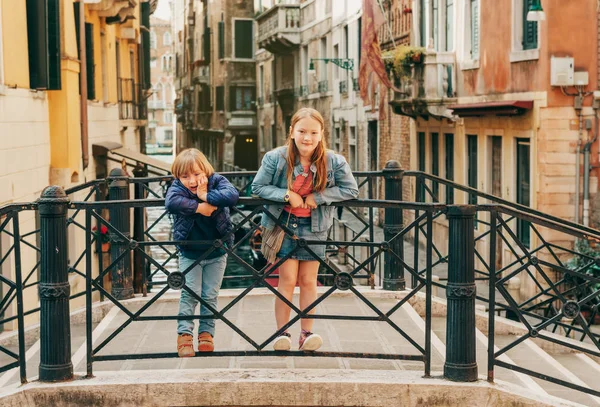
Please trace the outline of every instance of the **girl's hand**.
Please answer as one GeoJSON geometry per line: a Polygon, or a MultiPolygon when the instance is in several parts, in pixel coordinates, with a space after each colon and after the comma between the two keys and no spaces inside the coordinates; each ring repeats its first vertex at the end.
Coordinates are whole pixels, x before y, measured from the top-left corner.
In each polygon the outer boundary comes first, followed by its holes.
{"type": "Polygon", "coordinates": [[[199,204],[197,209],[196,212],[204,216],[209,217],[210,217],[215,210],[217,210],[217,207],[204,202],[199,204]]]}
{"type": "Polygon", "coordinates": [[[198,178],[198,182],[197,195],[200,200],[205,201],[206,201],[207,195],[207,190],[208,180],[205,174],[201,174],[198,178]]]}
{"type": "Polygon", "coordinates": [[[305,208],[316,209],[318,205],[315,200],[314,195],[314,194],[310,193],[305,199],[305,208]]]}
{"type": "Polygon", "coordinates": [[[298,193],[291,191],[289,193],[290,197],[288,202],[292,208],[304,208],[306,207],[303,199],[298,193]]]}

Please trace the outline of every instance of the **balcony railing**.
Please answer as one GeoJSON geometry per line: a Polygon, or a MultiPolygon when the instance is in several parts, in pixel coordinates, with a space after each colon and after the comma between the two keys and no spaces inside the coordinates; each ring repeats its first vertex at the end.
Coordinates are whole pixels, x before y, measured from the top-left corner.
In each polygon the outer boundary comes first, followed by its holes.
{"type": "Polygon", "coordinates": [[[147,120],[147,101],[144,95],[144,90],[141,84],[135,83],[131,78],[119,78],[118,85],[119,118],[121,120],[147,120]]]}
{"type": "Polygon", "coordinates": [[[299,45],[301,40],[300,35],[300,1],[289,4],[277,4],[257,17],[258,27],[258,39],[259,47],[265,49],[274,54],[283,54],[288,53],[293,48],[299,45]]]}
{"type": "Polygon", "coordinates": [[[322,81],[321,80],[318,84],[318,91],[321,93],[326,93],[328,90],[328,81],[326,80],[322,81]]]}
{"type": "Polygon", "coordinates": [[[339,92],[344,95],[348,93],[348,82],[345,80],[343,80],[339,82],[339,92]]]}
{"type": "Polygon", "coordinates": [[[164,101],[162,100],[149,100],[148,103],[148,108],[151,109],[165,109],[166,107],[166,105],[164,101]]]}

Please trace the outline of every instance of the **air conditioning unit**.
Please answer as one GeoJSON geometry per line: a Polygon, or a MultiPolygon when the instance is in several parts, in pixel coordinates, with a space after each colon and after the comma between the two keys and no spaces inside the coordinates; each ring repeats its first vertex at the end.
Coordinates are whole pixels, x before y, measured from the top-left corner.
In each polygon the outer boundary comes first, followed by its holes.
{"type": "Polygon", "coordinates": [[[574,86],[574,59],[571,57],[557,57],[551,56],[551,86],[574,86]]]}

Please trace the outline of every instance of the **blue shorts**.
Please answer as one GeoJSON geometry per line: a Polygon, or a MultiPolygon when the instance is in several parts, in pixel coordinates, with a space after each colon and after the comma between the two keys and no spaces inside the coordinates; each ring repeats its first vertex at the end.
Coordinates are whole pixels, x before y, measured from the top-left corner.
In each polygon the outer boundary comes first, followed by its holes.
{"type": "MultiPolygon", "coordinates": [[[[287,222],[287,227],[299,238],[303,238],[312,241],[319,241],[323,244],[310,243],[309,247],[315,255],[311,253],[304,248],[299,248],[289,257],[292,259],[307,261],[313,260],[314,261],[318,260],[317,257],[323,260],[325,259],[325,251],[327,243],[327,231],[319,232],[311,232],[311,217],[301,217],[299,218],[294,215],[290,215],[285,210],[280,217],[280,221],[284,226],[287,222]],[[287,221],[289,215],[289,223],[287,221]]],[[[277,255],[277,258],[282,258],[286,256],[296,248],[297,244],[297,240],[292,238],[286,234],[283,241],[281,248],[277,255]]]]}

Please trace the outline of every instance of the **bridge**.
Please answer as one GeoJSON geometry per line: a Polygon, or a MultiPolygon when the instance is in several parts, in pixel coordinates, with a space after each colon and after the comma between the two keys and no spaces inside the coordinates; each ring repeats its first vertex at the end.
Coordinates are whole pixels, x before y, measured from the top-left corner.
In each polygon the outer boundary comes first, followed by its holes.
{"type": "MultiPolygon", "coordinates": [[[[0,309],[0,399],[13,406],[26,397],[34,405],[52,404],[69,396],[86,403],[136,403],[144,405],[196,405],[182,397],[176,383],[185,383],[207,397],[207,405],[377,405],[386,395],[375,388],[386,388],[393,403],[445,405],[470,403],[496,405],[596,405],[600,400],[600,385],[594,379],[600,370],[600,349],[598,328],[598,260],[592,247],[600,240],[600,231],[578,225],[425,173],[402,170],[396,162],[389,162],[381,172],[354,172],[361,190],[361,199],[335,204],[346,209],[330,230],[325,261],[321,260],[318,300],[304,309],[284,299],[276,290],[278,263],[270,267],[253,262],[248,244],[258,226],[256,216],[272,216],[262,210],[266,201],[248,195],[252,172],[224,173],[240,191],[242,197],[233,212],[235,246],[226,248],[220,240],[209,243],[228,252],[228,270],[237,270],[225,279],[224,287],[211,317],[217,320],[216,351],[180,360],[175,350],[177,303],[181,289],[190,291],[176,265],[176,242],[169,237],[169,218],[164,209],[164,194],[172,176],[149,177],[142,171],[131,177],[118,168],[107,178],[67,189],[47,187],[37,202],[7,205],[1,208],[0,309]],[[315,329],[325,338],[325,346],[317,352],[277,352],[268,346],[287,326],[296,335],[300,318],[315,318],[315,329]],[[271,304],[277,296],[292,308],[291,323],[277,331],[271,304]],[[328,384],[376,384],[370,391],[343,391],[334,397],[328,384]],[[294,392],[311,388],[330,395],[329,401],[307,401],[294,392]],[[114,385],[144,384],[144,390],[114,392],[114,385]],[[222,384],[210,387],[200,371],[222,384]],[[103,247],[103,227],[108,233],[111,248],[103,247]],[[267,383],[276,383],[282,391],[266,390],[267,383]],[[47,383],[65,383],[52,393],[47,383]],[[392,386],[409,385],[407,394],[392,386]],[[251,382],[263,383],[246,393],[251,382]],[[148,404],[148,391],[158,401],[148,404]],[[385,199],[373,199],[382,190],[385,199]]],[[[311,252],[311,246],[323,243],[297,239],[297,246],[311,252]]]]}

